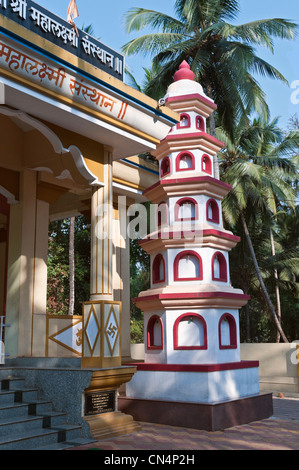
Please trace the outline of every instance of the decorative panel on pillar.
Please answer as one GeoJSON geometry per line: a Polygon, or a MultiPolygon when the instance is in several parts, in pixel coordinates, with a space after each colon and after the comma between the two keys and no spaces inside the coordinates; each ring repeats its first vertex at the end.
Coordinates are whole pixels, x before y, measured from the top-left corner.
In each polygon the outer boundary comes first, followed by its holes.
{"type": "Polygon", "coordinates": [[[82,367],[115,367],[121,365],[121,346],[120,342],[121,334],[121,303],[110,301],[96,301],[84,303],[83,310],[83,344],[82,367]]]}

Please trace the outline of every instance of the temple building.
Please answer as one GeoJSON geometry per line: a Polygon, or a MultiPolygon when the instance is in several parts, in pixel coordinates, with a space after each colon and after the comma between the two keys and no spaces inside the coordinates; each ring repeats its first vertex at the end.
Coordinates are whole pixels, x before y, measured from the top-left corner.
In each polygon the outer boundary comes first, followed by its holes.
{"type": "MultiPolygon", "coordinates": [[[[120,54],[31,0],[0,0],[0,317],[1,321],[0,378],[2,389],[10,390],[11,381],[21,377],[27,388],[15,391],[15,401],[23,403],[29,387],[39,390],[39,399],[51,401],[55,410],[67,413],[69,423],[79,426],[85,439],[99,439],[132,432],[142,420],[194,427],[211,430],[272,416],[271,395],[259,395],[258,361],[240,361],[239,310],[250,299],[229,283],[229,252],[240,240],[223,227],[221,202],[231,188],[221,181],[217,172],[217,154],[224,145],[207,132],[207,120],[217,105],[206,96],[186,63],[182,64],[164,98],[159,103],[124,84],[124,57],[120,54]],[[47,265],[50,222],[84,214],[89,218],[91,227],[90,299],[82,299],[82,310],[72,315],[48,315],[47,310],[47,265]],[[130,207],[150,200],[157,209],[155,231],[142,239],[141,245],[151,258],[151,288],[140,294],[135,303],[145,312],[145,362],[137,365],[132,361],[130,351],[130,241],[128,232],[130,207]],[[159,166],[139,156],[147,151],[158,160],[159,166]]],[[[40,402],[33,402],[30,398],[29,415],[38,413],[40,402]]],[[[60,444],[66,431],[63,427],[57,439],[60,444]]],[[[43,421],[49,429],[51,418],[47,414],[43,421]]],[[[7,448],[15,446],[12,436],[7,448]]]]}
{"type": "MultiPolygon", "coordinates": [[[[127,225],[127,209],[132,203],[146,201],[142,191],[158,180],[157,167],[137,157],[140,153],[153,151],[178,120],[178,113],[167,108],[159,108],[158,103],[124,84],[124,58],[83,31],[75,29],[67,22],[30,0],[1,0],[0,5],[0,127],[1,137],[0,166],[0,314],[6,325],[1,338],[5,345],[5,366],[16,368],[21,367],[24,375],[28,367],[51,372],[71,368],[86,374],[86,382],[78,392],[80,417],[82,393],[86,390],[110,389],[115,390],[130,378],[136,369],[121,366],[130,356],[129,242],[120,224],[127,225]],[[47,267],[49,222],[81,214],[89,215],[91,223],[91,253],[90,298],[74,316],[47,315],[47,267]]],[[[45,380],[36,375],[35,380],[46,395],[45,380]]],[[[48,391],[55,389],[54,378],[48,391]]],[[[59,397],[55,406],[60,406],[59,397]]]]}

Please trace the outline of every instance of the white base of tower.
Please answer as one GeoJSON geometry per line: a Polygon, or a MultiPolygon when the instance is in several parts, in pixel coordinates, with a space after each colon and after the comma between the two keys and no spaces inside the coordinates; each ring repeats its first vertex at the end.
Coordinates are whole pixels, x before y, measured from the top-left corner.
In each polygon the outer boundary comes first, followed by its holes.
{"type": "Polygon", "coordinates": [[[259,394],[258,362],[254,361],[208,365],[185,365],[151,364],[146,363],[134,364],[138,370],[132,379],[127,385],[126,396],[119,396],[119,410],[134,417],[135,421],[146,422],[211,431],[215,431],[270,418],[273,414],[273,405],[272,394],[259,394]]]}
{"type": "Polygon", "coordinates": [[[204,403],[217,403],[225,401],[238,399],[259,394],[259,380],[258,363],[251,361],[242,362],[236,363],[216,365],[189,365],[143,364],[138,366],[138,370],[126,387],[126,396],[133,398],[204,403]]]}

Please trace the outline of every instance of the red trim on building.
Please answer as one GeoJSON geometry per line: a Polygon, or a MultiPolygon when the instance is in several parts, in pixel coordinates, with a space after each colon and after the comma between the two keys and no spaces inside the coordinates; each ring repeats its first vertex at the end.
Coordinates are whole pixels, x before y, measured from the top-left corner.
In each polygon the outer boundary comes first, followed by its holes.
{"type": "Polygon", "coordinates": [[[136,367],[138,371],[158,371],[181,372],[212,372],[229,370],[233,370],[255,368],[259,367],[259,361],[241,361],[237,362],[214,364],[204,364],[200,365],[196,364],[164,364],[142,363],[134,363],[126,364],[131,366],[136,367]]]}
{"type": "Polygon", "coordinates": [[[157,187],[160,186],[183,184],[188,184],[203,182],[209,182],[228,189],[230,192],[232,188],[232,186],[224,182],[207,175],[208,176],[200,176],[196,177],[192,176],[184,178],[177,178],[175,179],[173,178],[165,180],[160,180],[150,187],[143,191],[143,195],[145,195],[150,191],[151,191],[157,187]]]}
{"type": "Polygon", "coordinates": [[[212,101],[199,94],[197,94],[193,93],[195,94],[183,95],[173,97],[169,97],[166,99],[166,103],[169,102],[187,101],[194,100],[194,99],[199,100],[209,105],[212,109],[216,110],[217,109],[217,105],[212,101]]]}
{"type": "Polygon", "coordinates": [[[183,133],[172,134],[168,134],[161,142],[175,140],[185,140],[197,138],[204,139],[213,143],[222,148],[226,146],[223,142],[207,133],[202,131],[197,131],[199,132],[192,132],[183,134],[183,133]]]}
{"type": "Polygon", "coordinates": [[[250,300],[250,296],[246,294],[238,294],[223,292],[195,292],[191,293],[156,294],[147,296],[144,296],[133,299],[133,302],[141,302],[153,300],[184,299],[217,298],[239,299],[250,300]]]}
{"type": "Polygon", "coordinates": [[[203,234],[206,235],[214,235],[219,237],[236,241],[240,241],[241,239],[240,237],[232,234],[227,233],[214,229],[206,229],[208,230],[203,230],[203,234]]]}
{"type": "MultiPolygon", "coordinates": [[[[202,231],[200,230],[194,230],[190,229],[189,231],[195,236],[207,236],[212,235],[216,236],[220,238],[226,239],[238,242],[240,242],[240,237],[214,229],[207,229],[202,231]]],[[[177,231],[173,232],[167,232],[167,237],[165,236],[165,232],[155,232],[152,238],[150,235],[143,239],[138,242],[141,245],[147,243],[153,239],[165,238],[167,240],[184,238],[185,232],[183,231],[177,231]]]]}

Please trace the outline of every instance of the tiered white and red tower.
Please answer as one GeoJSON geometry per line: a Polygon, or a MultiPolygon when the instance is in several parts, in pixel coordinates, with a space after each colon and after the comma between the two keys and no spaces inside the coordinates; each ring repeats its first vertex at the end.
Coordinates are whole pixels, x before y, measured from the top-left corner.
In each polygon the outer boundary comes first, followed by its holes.
{"type": "MultiPolygon", "coordinates": [[[[223,148],[224,144],[206,132],[206,120],[216,109],[215,103],[205,95],[199,83],[195,82],[193,73],[187,63],[183,62],[165,96],[165,105],[180,113],[180,121],[157,147],[153,154],[159,162],[160,176],[159,182],[145,191],[147,198],[156,205],[156,229],[142,241],[141,246],[151,257],[151,288],[139,294],[136,304],[144,313],[145,341],[145,362],[137,365],[137,372],[127,387],[127,398],[139,400],[139,409],[141,400],[155,400],[156,411],[146,406],[152,416],[166,414],[158,408],[174,402],[205,405],[214,405],[259,396],[258,362],[240,361],[239,310],[250,299],[242,291],[231,286],[229,268],[229,252],[240,239],[224,229],[222,217],[221,202],[232,188],[215,177],[214,157],[223,148]]],[[[199,427],[209,428],[197,418],[193,409],[194,418],[199,427]]],[[[141,413],[136,419],[149,419],[141,413]]],[[[170,424],[181,424],[176,421],[170,424]]]]}

